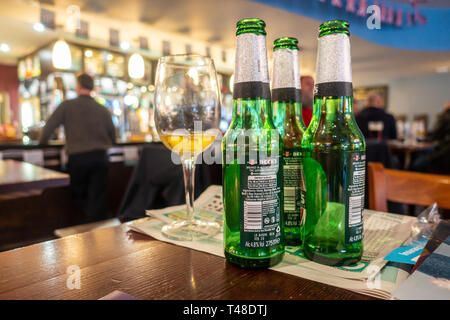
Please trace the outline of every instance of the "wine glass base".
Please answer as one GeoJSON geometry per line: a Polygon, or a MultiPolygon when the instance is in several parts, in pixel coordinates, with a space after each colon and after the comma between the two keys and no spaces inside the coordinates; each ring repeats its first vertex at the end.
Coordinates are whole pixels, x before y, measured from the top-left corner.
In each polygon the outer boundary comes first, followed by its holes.
{"type": "Polygon", "coordinates": [[[207,221],[201,220],[195,220],[191,222],[183,221],[176,221],[170,224],[163,226],[161,230],[162,234],[168,238],[173,240],[184,241],[189,241],[205,239],[210,238],[218,234],[221,230],[220,225],[216,222],[207,221]]]}

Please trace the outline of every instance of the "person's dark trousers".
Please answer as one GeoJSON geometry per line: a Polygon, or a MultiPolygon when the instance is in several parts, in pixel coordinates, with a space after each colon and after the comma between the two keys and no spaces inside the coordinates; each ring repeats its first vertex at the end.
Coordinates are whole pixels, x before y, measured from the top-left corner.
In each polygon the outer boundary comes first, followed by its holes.
{"type": "Polygon", "coordinates": [[[86,215],[88,222],[102,220],[108,218],[106,206],[106,197],[108,182],[108,172],[109,168],[107,151],[99,150],[69,156],[67,168],[70,176],[70,182],[72,193],[74,200],[80,207],[86,215]]]}

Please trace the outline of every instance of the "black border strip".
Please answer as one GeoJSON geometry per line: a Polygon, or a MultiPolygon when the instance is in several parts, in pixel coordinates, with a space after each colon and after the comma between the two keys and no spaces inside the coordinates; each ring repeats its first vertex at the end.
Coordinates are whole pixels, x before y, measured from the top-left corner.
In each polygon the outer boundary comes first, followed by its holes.
{"type": "Polygon", "coordinates": [[[272,89],[272,101],[290,101],[301,102],[301,90],[297,88],[293,87],[289,88],[278,88],[272,89]]]}
{"type": "Polygon", "coordinates": [[[233,97],[235,99],[253,99],[258,97],[265,99],[271,99],[270,87],[268,83],[257,81],[250,82],[243,82],[234,84],[233,97]]]}
{"type": "Polygon", "coordinates": [[[353,89],[352,82],[328,82],[324,83],[320,83],[315,85],[314,92],[314,96],[316,97],[339,96],[353,96],[353,89]]]}

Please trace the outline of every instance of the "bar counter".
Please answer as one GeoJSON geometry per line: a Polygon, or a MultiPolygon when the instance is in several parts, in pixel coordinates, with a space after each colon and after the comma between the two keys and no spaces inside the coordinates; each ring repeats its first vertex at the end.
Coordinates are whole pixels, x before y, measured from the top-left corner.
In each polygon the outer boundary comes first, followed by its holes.
{"type": "MultiPolygon", "coordinates": [[[[22,141],[8,141],[2,140],[4,141],[0,141],[0,151],[12,149],[31,150],[35,149],[52,148],[57,148],[62,149],[64,146],[64,142],[59,140],[52,140],[47,144],[43,145],[38,143],[38,141],[30,141],[29,143],[25,143],[22,141]]],[[[144,141],[122,140],[118,140],[115,146],[120,146],[139,145],[148,143],[152,143],[152,141],[144,141]]]]}
{"type": "MultiPolygon", "coordinates": [[[[6,250],[54,238],[54,230],[80,224],[85,223],[83,214],[73,201],[69,186],[47,185],[43,188],[28,190],[19,190],[11,188],[3,188],[0,193],[0,251],[6,250]]],[[[108,210],[112,216],[116,215],[120,205],[141,150],[146,145],[158,143],[150,142],[121,141],[108,150],[110,163],[108,191],[108,210]]],[[[28,166],[36,166],[64,173],[67,159],[63,143],[59,141],[53,141],[47,145],[39,145],[36,141],[25,144],[21,142],[0,142],[0,159],[7,161],[20,161],[17,163],[29,162],[28,166]]]]}
{"type": "MultiPolygon", "coordinates": [[[[64,151],[64,147],[65,145],[63,141],[53,140],[46,145],[40,144],[36,141],[32,141],[25,143],[21,141],[0,141],[0,159],[25,160],[25,154],[42,151],[43,162],[38,160],[33,163],[50,168],[64,167],[67,156],[64,151]]],[[[124,149],[131,150],[137,147],[138,149],[147,144],[156,143],[160,143],[158,142],[126,140],[119,140],[113,147],[109,149],[110,162],[133,161],[137,160],[135,152],[126,152],[124,149]]]]}
{"type": "Polygon", "coordinates": [[[11,160],[0,160],[0,200],[2,199],[1,195],[7,193],[17,192],[40,189],[51,188],[69,185],[69,175],[60,172],[47,169],[26,162],[11,160]]]}

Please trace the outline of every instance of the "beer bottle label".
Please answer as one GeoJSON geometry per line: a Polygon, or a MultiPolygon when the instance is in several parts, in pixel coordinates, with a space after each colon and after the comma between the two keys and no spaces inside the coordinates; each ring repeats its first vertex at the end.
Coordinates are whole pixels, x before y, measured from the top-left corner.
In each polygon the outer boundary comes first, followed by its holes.
{"type": "Polygon", "coordinates": [[[240,165],[241,200],[240,207],[240,247],[246,249],[256,249],[272,247],[280,244],[281,240],[281,211],[280,209],[282,173],[280,169],[280,158],[277,156],[257,159],[248,159],[246,164],[240,165]]]}
{"type": "Polygon", "coordinates": [[[285,227],[300,227],[304,209],[304,205],[302,204],[305,200],[304,190],[301,189],[304,184],[302,168],[302,154],[300,148],[285,148],[283,154],[283,183],[284,219],[284,223],[285,227]]]}
{"type": "Polygon", "coordinates": [[[362,212],[364,207],[364,197],[365,175],[365,167],[366,157],[365,152],[358,152],[356,153],[351,153],[351,169],[347,174],[348,187],[345,191],[346,195],[345,197],[346,201],[345,206],[346,210],[345,221],[346,230],[345,231],[345,243],[348,244],[354,243],[362,241],[363,235],[363,216],[362,212]]]}

